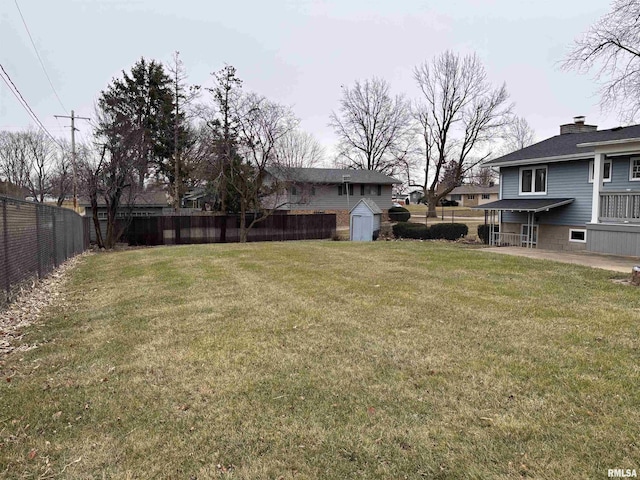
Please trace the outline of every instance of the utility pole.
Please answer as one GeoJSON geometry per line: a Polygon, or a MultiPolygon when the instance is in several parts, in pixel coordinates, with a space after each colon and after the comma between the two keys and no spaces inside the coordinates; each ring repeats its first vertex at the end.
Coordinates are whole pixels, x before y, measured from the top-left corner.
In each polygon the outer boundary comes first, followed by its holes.
{"type": "Polygon", "coordinates": [[[75,131],[77,130],[75,127],[75,119],[81,119],[89,121],[91,119],[87,117],[79,117],[74,115],[74,111],[71,110],[71,116],[61,115],[54,115],[54,117],[59,118],[69,118],[71,121],[71,140],[72,160],[73,182],[73,208],[77,213],[77,174],[76,159],[75,136],[75,131]]]}
{"type": "Polygon", "coordinates": [[[175,110],[174,133],[174,144],[175,190],[175,209],[177,213],[181,207],[180,202],[180,175],[179,164],[180,160],[178,142],[179,116],[179,51],[175,51],[175,110]]]}

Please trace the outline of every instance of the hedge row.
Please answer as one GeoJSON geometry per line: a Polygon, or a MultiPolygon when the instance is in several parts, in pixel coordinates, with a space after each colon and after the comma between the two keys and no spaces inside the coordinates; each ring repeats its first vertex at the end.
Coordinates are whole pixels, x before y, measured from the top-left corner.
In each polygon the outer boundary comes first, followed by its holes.
{"type": "Polygon", "coordinates": [[[396,238],[425,239],[437,239],[456,240],[465,236],[469,233],[467,225],[458,223],[447,223],[435,224],[429,227],[425,225],[408,222],[401,222],[393,225],[393,233],[396,238]]]}

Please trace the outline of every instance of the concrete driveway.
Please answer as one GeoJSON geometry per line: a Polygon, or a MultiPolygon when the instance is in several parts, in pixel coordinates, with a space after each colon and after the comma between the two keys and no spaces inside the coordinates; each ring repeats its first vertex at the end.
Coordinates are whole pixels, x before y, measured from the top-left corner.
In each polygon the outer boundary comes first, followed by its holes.
{"type": "Polygon", "coordinates": [[[539,249],[531,249],[519,247],[490,247],[477,250],[480,252],[486,252],[527,257],[529,258],[550,260],[565,263],[575,264],[630,274],[634,265],[640,265],[640,258],[634,257],[626,257],[598,254],[590,252],[568,252],[539,249]]]}

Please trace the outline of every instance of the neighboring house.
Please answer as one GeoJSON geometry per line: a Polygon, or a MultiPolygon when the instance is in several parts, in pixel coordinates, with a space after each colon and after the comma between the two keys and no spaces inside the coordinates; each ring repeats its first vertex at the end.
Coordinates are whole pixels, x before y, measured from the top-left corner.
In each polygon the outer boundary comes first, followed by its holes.
{"type": "Polygon", "coordinates": [[[393,205],[392,196],[392,186],[402,182],[376,171],[364,170],[314,168],[281,168],[270,169],[269,173],[287,185],[284,197],[279,200],[279,204],[285,204],[279,208],[294,213],[309,213],[314,212],[337,213],[337,226],[349,226],[349,212],[361,198],[367,198],[371,200],[385,213],[393,205]]]}
{"type": "Polygon", "coordinates": [[[495,243],[565,250],[584,250],[612,254],[640,256],[640,125],[600,130],[594,125],[586,125],[583,117],[575,117],[572,124],[561,125],[558,135],[484,164],[500,170],[500,200],[477,207],[489,211],[499,224],[499,231],[492,236],[495,243]]]}
{"type": "Polygon", "coordinates": [[[421,199],[423,198],[424,194],[423,190],[421,189],[419,190],[414,190],[409,193],[409,198],[410,204],[418,204],[421,199]]]}
{"type": "Polygon", "coordinates": [[[486,186],[470,185],[463,185],[456,187],[444,197],[447,200],[457,201],[460,206],[469,207],[473,207],[494,201],[499,200],[499,186],[497,185],[486,186]]]}
{"type": "MultiPolygon", "coordinates": [[[[170,207],[167,194],[163,191],[155,190],[139,192],[135,197],[133,202],[129,204],[127,193],[123,194],[117,218],[139,217],[160,216],[170,211],[170,207]]],[[[98,218],[100,222],[103,235],[106,233],[107,221],[107,212],[106,203],[103,198],[99,195],[97,210],[98,218]]],[[[92,218],[93,213],[89,199],[83,198],[79,198],[78,205],[84,208],[85,216],[92,218]]],[[[95,241],[96,237],[93,223],[91,223],[90,234],[91,241],[95,241]]]]}

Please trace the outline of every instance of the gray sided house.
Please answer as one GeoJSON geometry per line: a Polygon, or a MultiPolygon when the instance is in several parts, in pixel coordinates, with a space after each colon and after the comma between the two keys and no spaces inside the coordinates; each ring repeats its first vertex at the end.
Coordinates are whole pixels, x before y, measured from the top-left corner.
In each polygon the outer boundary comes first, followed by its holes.
{"type": "MultiPolygon", "coordinates": [[[[145,191],[137,193],[133,201],[128,201],[128,195],[123,195],[122,203],[118,212],[117,218],[124,219],[131,217],[139,217],[160,216],[167,212],[170,206],[166,192],[162,191],[145,191]]],[[[105,234],[107,226],[107,211],[106,204],[103,198],[98,197],[97,213],[103,235],[105,234]]],[[[86,217],[92,218],[93,212],[89,200],[85,198],[79,198],[79,206],[84,208],[86,217]]],[[[96,241],[96,236],[93,224],[91,222],[90,235],[91,241],[96,241]]]]}
{"type": "Polygon", "coordinates": [[[392,195],[392,186],[401,182],[391,177],[376,171],[365,170],[316,168],[272,168],[269,173],[285,184],[287,188],[281,203],[285,204],[279,208],[295,213],[308,213],[315,212],[336,213],[338,225],[349,225],[349,212],[362,198],[370,199],[384,212],[393,206],[392,195]]]}
{"type": "Polygon", "coordinates": [[[486,163],[490,167],[500,169],[500,200],[475,207],[488,211],[498,224],[489,241],[496,245],[516,245],[561,250],[584,250],[610,254],[640,256],[640,125],[600,130],[595,126],[584,124],[584,117],[574,117],[574,123],[561,126],[558,135],[486,163]]]}
{"type": "Polygon", "coordinates": [[[445,196],[445,199],[450,200],[457,201],[460,206],[469,207],[473,207],[494,201],[499,199],[499,185],[483,186],[466,184],[454,188],[454,189],[445,196]]]}

